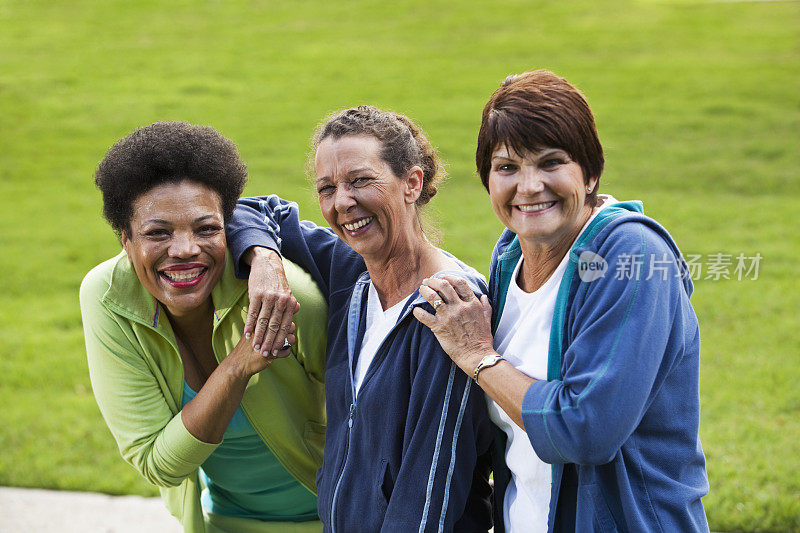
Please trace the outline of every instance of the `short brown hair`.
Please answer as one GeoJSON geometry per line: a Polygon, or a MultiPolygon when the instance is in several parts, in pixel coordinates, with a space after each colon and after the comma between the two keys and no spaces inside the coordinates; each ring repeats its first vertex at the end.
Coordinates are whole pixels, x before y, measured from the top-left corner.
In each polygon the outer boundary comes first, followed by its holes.
{"type": "MultiPolygon", "coordinates": [[[[444,170],[436,150],[419,127],[410,119],[404,115],[389,111],[384,111],[373,106],[361,105],[340,111],[328,117],[318,125],[312,140],[314,153],[322,141],[328,137],[335,139],[351,135],[362,135],[375,137],[381,144],[380,156],[388,164],[395,175],[402,178],[415,164],[423,170],[423,184],[421,193],[416,202],[417,206],[426,205],[437,192],[437,186],[444,177],[444,170]]],[[[309,162],[311,167],[312,152],[309,162]]]]}
{"type": "MultiPolygon", "coordinates": [[[[498,89],[494,92],[484,108],[477,142],[476,157],[477,170],[487,191],[492,155],[498,146],[504,145],[518,154],[550,147],[564,150],[581,166],[586,184],[590,178],[600,178],[604,164],[603,150],[598,137],[592,112],[582,93],[565,79],[545,70],[537,70],[521,74],[508,76],[498,89]]],[[[589,196],[593,204],[597,190],[596,186],[589,196]]]]}

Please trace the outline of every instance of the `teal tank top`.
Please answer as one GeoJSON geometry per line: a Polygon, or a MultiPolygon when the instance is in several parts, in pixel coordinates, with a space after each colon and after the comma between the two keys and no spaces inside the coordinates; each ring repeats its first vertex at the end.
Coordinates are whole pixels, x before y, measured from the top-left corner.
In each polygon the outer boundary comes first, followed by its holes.
{"type": "MultiPolygon", "coordinates": [[[[204,511],[221,515],[257,519],[267,521],[299,521],[317,520],[317,498],[286,470],[263,442],[239,406],[236,411],[223,436],[223,441],[201,466],[200,477],[205,487],[202,492],[201,500],[204,511]]],[[[196,396],[196,392],[184,382],[182,403],[183,407],[196,396]]]]}

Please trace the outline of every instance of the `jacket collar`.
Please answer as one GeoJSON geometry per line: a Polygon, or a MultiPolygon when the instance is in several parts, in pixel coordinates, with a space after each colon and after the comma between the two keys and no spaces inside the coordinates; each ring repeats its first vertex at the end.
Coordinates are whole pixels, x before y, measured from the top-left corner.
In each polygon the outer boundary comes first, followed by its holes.
{"type": "MultiPolygon", "coordinates": [[[[101,299],[101,303],[109,309],[121,315],[156,329],[163,323],[160,304],[141,284],[124,249],[116,258],[108,290],[101,299]]],[[[224,317],[247,289],[247,281],[235,278],[233,262],[229,251],[226,255],[226,264],[220,280],[212,290],[212,301],[214,308],[215,324],[224,317]]]]}
{"type": "MultiPolygon", "coordinates": [[[[491,277],[493,301],[493,310],[492,331],[494,332],[499,324],[504,306],[511,277],[522,254],[520,242],[516,234],[506,229],[501,236],[497,249],[498,259],[491,277]]],[[[570,260],[574,265],[578,259],[575,251],[593,240],[601,230],[608,226],[610,222],[624,214],[638,214],[643,215],[643,205],[641,201],[628,201],[624,202],[616,202],[604,207],[583,231],[567,253],[571,256],[570,260]]]]}
{"type": "MultiPolygon", "coordinates": [[[[460,269],[453,269],[436,272],[432,277],[440,277],[443,275],[450,275],[464,279],[476,294],[488,294],[488,287],[485,277],[476,270],[445,250],[439,249],[440,252],[455,262],[460,269]]],[[[359,277],[354,288],[354,295],[351,299],[351,308],[355,314],[360,315],[361,301],[363,297],[363,292],[367,289],[371,279],[368,271],[364,271],[359,277]],[[354,296],[357,292],[358,297],[354,296]]],[[[407,298],[400,314],[397,319],[397,323],[403,320],[406,316],[412,312],[413,307],[426,304],[428,303],[419,293],[418,289],[407,298]]]]}

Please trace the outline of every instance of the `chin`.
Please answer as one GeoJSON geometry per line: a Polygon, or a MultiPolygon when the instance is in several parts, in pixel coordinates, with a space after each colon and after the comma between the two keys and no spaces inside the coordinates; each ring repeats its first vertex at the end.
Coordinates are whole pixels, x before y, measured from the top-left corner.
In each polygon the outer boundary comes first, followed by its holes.
{"type": "Polygon", "coordinates": [[[162,298],[158,298],[161,303],[168,309],[171,314],[178,315],[186,314],[196,310],[202,306],[211,297],[211,292],[210,287],[207,291],[204,287],[196,287],[192,291],[181,294],[176,294],[172,292],[162,292],[162,298]]]}
{"type": "Polygon", "coordinates": [[[179,300],[173,299],[169,301],[162,302],[172,315],[183,315],[188,314],[200,308],[207,299],[201,299],[187,299],[179,300]]]}

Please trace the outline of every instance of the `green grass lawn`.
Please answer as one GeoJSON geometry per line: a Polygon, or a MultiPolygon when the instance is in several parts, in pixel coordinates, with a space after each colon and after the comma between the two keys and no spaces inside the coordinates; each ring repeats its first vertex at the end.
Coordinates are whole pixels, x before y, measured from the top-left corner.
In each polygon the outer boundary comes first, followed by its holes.
{"type": "Polygon", "coordinates": [[[582,87],[595,111],[608,162],[600,190],[622,199],[637,199],[672,232],[685,254],[762,254],[758,280],[697,280],[694,300],[703,339],[701,384],[703,441],[712,491],[704,500],[712,530],[800,530],[800,338],[798,333],[800,238],[796,226],[800,200],[800,2],[695,2],[691,1],[599,2],[329,2],[308,0],[278,5],[274,2],[52,2],[0,0],[0,289],[0,485],[156,494],[120,457],[91,395],[76,294],[84,272],[118,251],[118,243],[100,215],[100,198],[92,183],[92,171],[111,143],[138,126],[168,118],[212,125],[237,142],[250,170],[249,194],[277,193],[297,200],[309,218],[322,222],[302,172],[313,124],[335,109],[366,102],[404,112],[422,124],[449,164],[450,178],[431,206],[430,217],[443,231],[443,246],[484,272],[499,227],[473,169],[475,140],[483,104],[506,74],[548,67],[582,87]]]}

